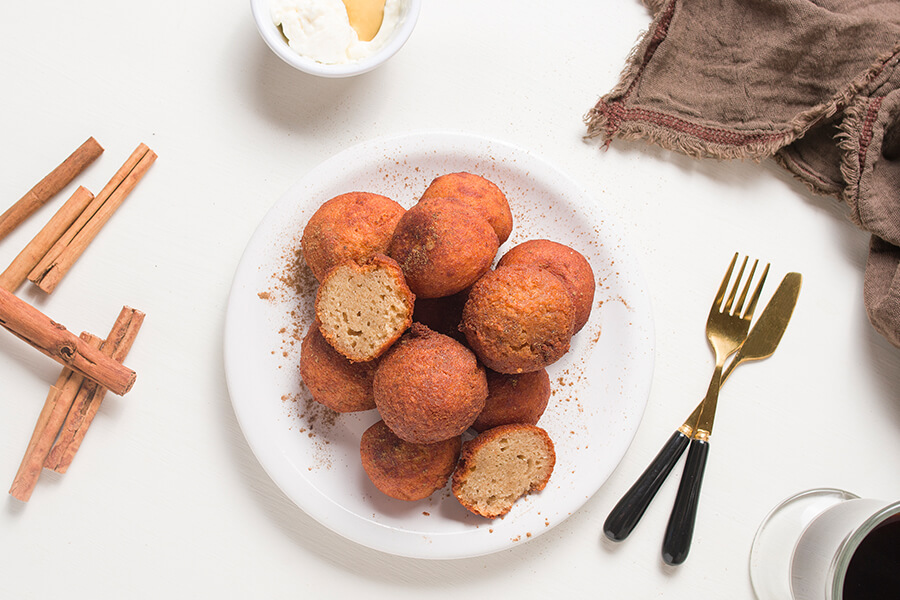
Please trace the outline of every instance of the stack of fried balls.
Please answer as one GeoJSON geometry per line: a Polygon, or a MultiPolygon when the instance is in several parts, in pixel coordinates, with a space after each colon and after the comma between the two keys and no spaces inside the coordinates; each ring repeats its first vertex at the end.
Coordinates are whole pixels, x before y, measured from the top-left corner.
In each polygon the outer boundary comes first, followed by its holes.
{"type": "Polygon", "coordinates": [[[310,218],[302,235],[302,255],[319,283],[315,303],[316,320],[302,342],[299,372],[313,399],[337,412],[377,410],[381,419],[362,434],[360,445],[362,466],[376,488],[391,497],[408,501],[424,499],[451,482],[452,493],[467,510],[491,519],[506,514],[519,497],[544,488],[555,466],[555,449],[546,431],[537,426],[552,392],[546,368],[569,351],[571,337],[587,324],[593,303],[595,284],[593,271],[584,256],[567,245],[536,238],[513,247],[494,264],[499,248],[513,232],[513,218],[506,196],[494,182],[476,174],[461,172],[438,176],[408,211],[388,197],[366,192],[345,193],[325,201],[310,218]]]}

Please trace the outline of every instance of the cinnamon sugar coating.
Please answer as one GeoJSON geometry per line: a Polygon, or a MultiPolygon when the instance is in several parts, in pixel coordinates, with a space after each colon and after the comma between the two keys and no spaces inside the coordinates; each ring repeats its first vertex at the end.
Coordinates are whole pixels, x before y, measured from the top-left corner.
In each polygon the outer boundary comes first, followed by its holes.
{"type": "Polygon", "coordinates": [[[318,326],[314,324],[302,341],[299,368],[304,383],[309,390],[314,400],[337,412],[352,412],[370,410],[375,408],[373,389],[373,380],[376,363],[372,362],[353,363],[334,349],[319,332],[318,326]]]}
{"type": "Polygon", "coordinates": [[[510,249],[498,262],[498,267],[519,264],[530,264],[546,269],[561,279],[569,288],[575,308],[575,332],[580,331],[588,321],[591,313],[596,286],[592,269],[585,256],[567,245],[546,239],[532,239],[524,242],[510,249]]]}
{"type": "Polygon", "coordinates": [[[492,227],[480,213],[459,201],[447,198],[434,198],[421,201],[406,212],[398,223],[388,249],[388,255],[398,262],[402,268],[410,289],[420,298],[435,298],[452,295],[467,288],[490,269],[499,247],[498,238],[492,227]]]}
{"type": "Polygon", "coordinates": [[[488,395],[484,408],[471,427],[480,432],[502,425],[518,423],[537,424],[547,407],[551,393],[549,374],[544,368],[536,371],[518,374],[505,374],[487,370],[488,395]]]}
{"type": "Polygon", "coordinates": [[[385,354],[376,370],[373,385],[376,405],[384,421],[397,436],[406,441],[416,443],[433,443],[461,435],[474,421],[483,408],[487,392],[487,383],[484,370],[470,350],[452,338],[432,331],[421,324],[414,323],[409,331],[385,354]]]}
{"type": "Polygon", "coordinates": [[[360,449],[362,465],[369,478],[380,491],[387,495],[400,500],[413,501],[425,498],[446,485],[455,468],[461,450],[461,440],[459,436],[431,444],[419,444],[407,442],[397,437],[383,421],[378,421],[366,430],[361,436],[360,449]]]}
{"type": "Polygon", "coordinates": [[[498,268],[481,278],[472,288],[464,308],[461,328],[470,346],[486,367],[501,373],[520,373],[539,370],[553,363],[564,355],[569,349],[574,329],[575,310],[570,291],[559,278],[542,268],[530,265],[513,265],[498,268]]]}
{"type": "Polygon", "coordinates": [[[303,256],[317,280],[321,281],[327,272],[336,265],[347,260],[362,261],[377,253],[386,254],[395,226],[406,210],[392,199],[377,194],[365,192],[351,192],[336,196],[323,203],[312,216],[305,226],[301,242],[303,256]]]}
{"type": "Polygon", "coordinates": [[[458,199],[473,208],[484,216],[492,226],[498,238],[500,244],[504,243],[510,236],[513,226],[513,219],[508,201],[505,195],[496,184],[481,176],[466,172],[458,172],[440,176],[434,179],[422,195],[421,200],[441,197],[458,199]]]}

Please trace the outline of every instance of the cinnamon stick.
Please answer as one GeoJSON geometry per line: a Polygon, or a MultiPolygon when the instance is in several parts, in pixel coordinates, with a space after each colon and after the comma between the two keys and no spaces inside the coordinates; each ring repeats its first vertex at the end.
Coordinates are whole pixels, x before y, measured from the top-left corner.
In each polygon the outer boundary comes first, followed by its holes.
{"type": "Polygon", "coordinates": [[[32,281],[51,266],[53,262],[71,242],[103,205],[112,194],[124,181],[128,175],[136,166],[149,149],[144,144],[140,144],[92,201],[75,222],[60,238],[51,248],[28,277],[32,281]]]}
{"type": "Polygon", "coordinates": [[[90,137],[67,158],[0,216],[0,239],[4,238],[29,216],[67,185],[102,153],[103,149],[94,138],[90,137]]]}
{"type": "Polygon", "coordinates": [[[142,142],[108,183],[88,206],[72,226],[66,231],[28,275],[28,279],[49,294],[64,276],[146,172],[158,156],[142,142]]]}
{"type": "MultiPolygon", "coordinates": [[[[85,378],[65,367],[48,394],[23,458],[9,491],[12,496],[24,502],[28,501],[35,487],[48,454],[85,378]]],[[[100,338],[84,332],[81,339],[90,347],[99,348],[101,343],[100,338]]]]}
{"type": "Polygon", "coordinates": [[[0,276],[0,287],[13,292],[24,282],[28,274],[46,254],[54,244],[76,220],[83,212],[94,196],[86,187],[80,186],[33,239],[29,242],[0,276]]]}
{"type": "Polygon", "coordinates": [[[32,306],[4,289],[0,288],[0,324],[7,329],[40,351],[62,364],[107,388],[115,394],[122,395],[129,392],[137,376],[134,372],[90,346],[32,306]]]}
{"type": "MultiPolygon", "coordinates": [[[[59,436],[50,451],[44,463],[44,467],[60,473],[66,472],[83,440],[85,435],[105,396],[106,389],[90,381],[84,381],[60,431],[59,436]]],[[[145,315],[141,311],[125,306],[120,312],[107,338],[101,346],[102,353],[121,363],[129,352],[140,329],[145,315]]]]}

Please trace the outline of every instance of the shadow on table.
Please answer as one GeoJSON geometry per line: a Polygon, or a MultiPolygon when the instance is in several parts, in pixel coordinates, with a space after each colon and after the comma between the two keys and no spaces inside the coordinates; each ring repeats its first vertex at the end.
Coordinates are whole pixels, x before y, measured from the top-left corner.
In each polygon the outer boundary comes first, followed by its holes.
{"type": "Polygon", "coordinates": [[[235,89],[246,96],[246,100],[259,115],[280,129],[302,135],[306,135],[331,129],[339,125],[345,113],[359,104],[359,98],[365,99],[363,104],[372,109],[373,118],[377,111],[377,103],[384,101],[383,94],[376,93],[383,87],[383,79],[377,70],[353,77],[343,78],[327,78],[310,75],[294,69],[272,53],[260,38],[245,46],[246,54],[239,59],[245,64],[235,89]]]}
{"type": "MultiPolygon", "coordinates": [[[[664,163],[673,165],[685,173],[698,175],[722,185],[746,188],[759,179],[773,177],[795,192],[799,200],[804,201],[819,210],[830,214],[841,227],[844,234],[838,241],[855,259],[860,238],[869,236],[849,221],[849,210],[847,206],[833,197],[813,194],[802,182],[776,163],[774,159],[765,159],[758,163],[748,160],[731,160],[697,159],[653,145],[641,140],[635,141],[615,140],[610,148],[624,155],[635,157],[639,155],[664,163]]],[[[597,142],[588,141],[591,145],[597,142]]]]}
{"type": "MultiPolygon", "coordinates": [[[[773,161],[766,161],[767,169],[793,189],[800,198],[833,216],[836,224],[834,239],[850,262],[857,264],[861,274],[864,273],[868,254],[870,234],[854,225],[850,219],[848,206],[832,197],[816,195],[806,189],[804,185],[773,161]]],[[[900,350],[892,345],[871,326],[864,311],[860,311],[853,316],[861,320],[860,330],[866,332],[866,337],[868,356],[862,357],[871,368],[873,379],[879,383],[886,404],[886,411],[892,418],[896,426],[900,431],[900,390],[897,386],[897,373],[900,373],[900,350]]],[[[858,293],[861,304],[863,290],[859,289],[858,293]]]]}
{"type": "Polygon", "coordinates": [[[868,345],[869,355],[866,360],[872,367],[873,374],[877,375],[877,380],[882,391],[882,395],[887,405],[887,410],[893,419],[896,426],[900,431],[900,390],[897,386],[897,373],[900,373],[900,350],[894,347],[882,336],[876,332],[874,328],[868,327],[868,345]]]}

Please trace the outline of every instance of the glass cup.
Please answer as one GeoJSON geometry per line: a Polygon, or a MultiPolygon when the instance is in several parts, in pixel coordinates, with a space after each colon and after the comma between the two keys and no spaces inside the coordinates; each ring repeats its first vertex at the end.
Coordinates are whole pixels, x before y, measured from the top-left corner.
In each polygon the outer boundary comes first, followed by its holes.
{"type": "Polygon", "coordinates": [[[900,598],[900,502],[888,502],[862,498],[842,490],[823,488],[801,492],[781,502],[764,519],[755,536],[750,555],[750,578],[758,600],[845,600],[889,598],[900,598]]]}

